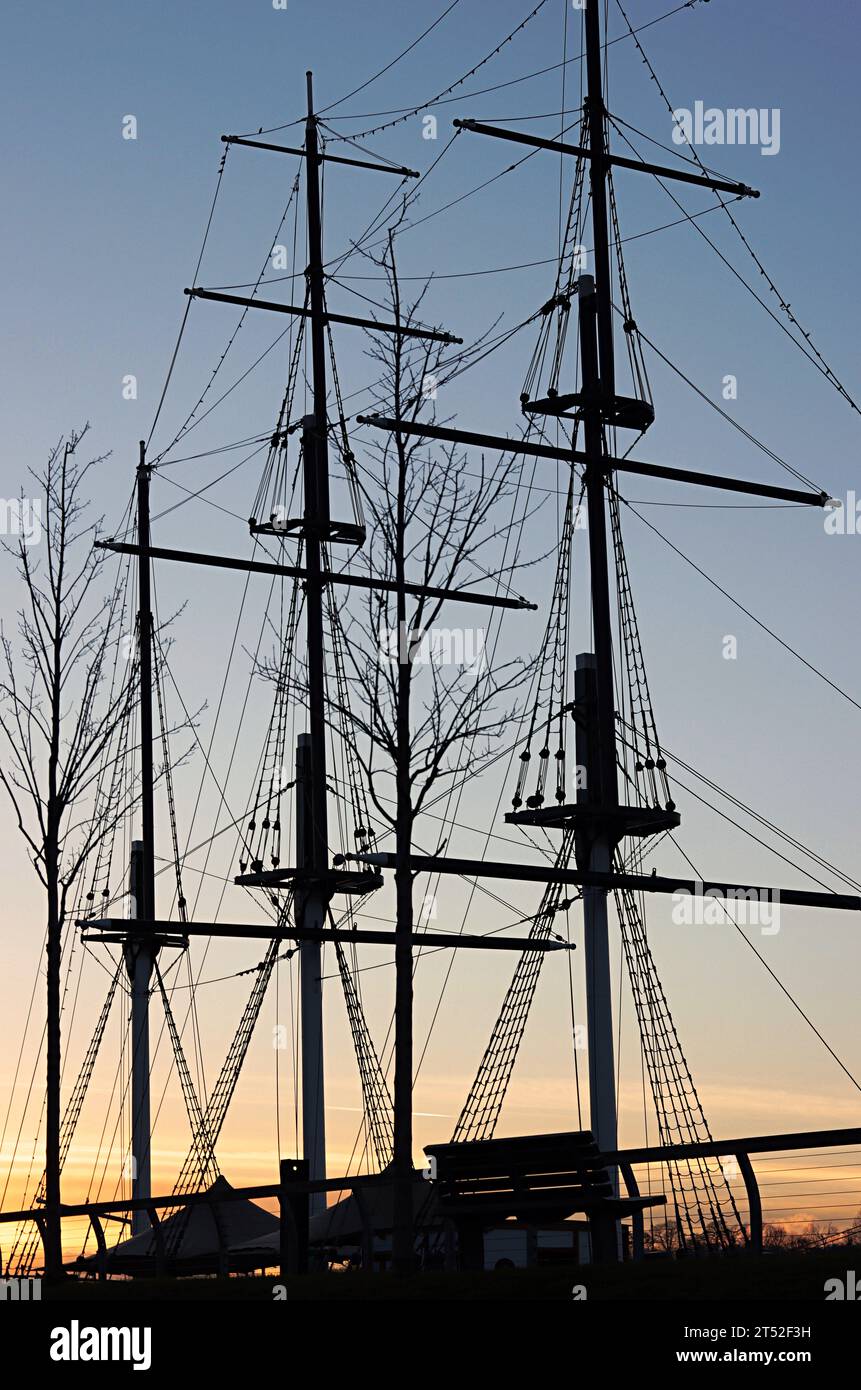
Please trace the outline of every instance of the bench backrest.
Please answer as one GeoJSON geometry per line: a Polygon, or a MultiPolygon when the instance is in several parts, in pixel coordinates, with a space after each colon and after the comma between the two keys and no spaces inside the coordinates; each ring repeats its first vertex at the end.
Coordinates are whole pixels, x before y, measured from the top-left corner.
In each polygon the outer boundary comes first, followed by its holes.
{"type": "Polygon", "coordinates": [[[432,1161],[431,1168],[436,1181],[449,1190],[480,1192],[509,1187],[532,1189],[571,1185],[604,1188],[610,1181],[592,1133],[585,1131],[430,1145],[424,1151],[432,1161]]]}

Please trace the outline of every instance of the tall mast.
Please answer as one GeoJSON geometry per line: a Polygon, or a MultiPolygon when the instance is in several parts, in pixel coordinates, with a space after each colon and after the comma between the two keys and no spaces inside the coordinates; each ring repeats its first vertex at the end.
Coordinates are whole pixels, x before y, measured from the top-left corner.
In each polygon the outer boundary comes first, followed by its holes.
{"type": "MultiPolygon", "coordinates": [[[[573,828],[577,867],[576,880],[584,884],[585,944],[590,1076],[591,1127],[603,1152],[617,1149],[617,1129],[607,909],[607,888],[622,886],[625,876],[614,872],[614,852],[626,835],[654,835],[680,823],[674,805],[646,807],[619,805],[613,664],[611,582],[607,529],[607,492],[616,470],[754,495],[774,495],[806,505],[823,506],[825,494],[794,492],[731,478],[637,461],[611,455],[606,442],[607,427],[645,431],[655,418],[651,402],[617,395],[614,356],[612,279],[608,214],[608,179],[613,166],[745,197],[760,196],[746,184],[715,178],[705,171],[670,168],[610,153],[607,138],[607,115],[603,96],[600,0],[585,0],[586,114],[587,147],[471,120],[455,119],[456,128],[585,160],[589,170],[594,275],[581,275],[578,287],[579,331],[582,389],[562,395],[553,388],[545,399],[523,400],[524,413],[583,420],[584,449],[578,449],[380,416],[358,416],[360,422],[388,431],[454,443],[583,464],[588,516],[593,651],[578,655],[575,687],[578,763],[585,766],[587,786],[575,805],[519,808],[506,816],[507,823],[573,828]]],[[[456,872],[447,858],[411,855],[412,871],[456,872]]],[[[485,861],[459,860],[457,872],[489,873],[485,861]]],[[[506,871],[511,878],[535,879],[532,865],[515,865],[506,871]]],[[[566,882],[567,869],[557,865],[548,871],[548,881],[566,882]]],[[[394,856],[374,856],[374,862],[397,868],[394,856]]]]}
{"type": "MultiPolygon", "coordinates": [[[[151,924],[155,916],[155,879],[154,820],[152,618],[150,556],[150,467],[146,464],[145,443],[141,440],[137,473],[138,533],[138,640],[140,695],[139,715],[140,735],[140,774],[142,839],[132,843],[129,889],[133,907],[129,916],[151,924]]],[[[123,949],[131,996],[131,1163],[132,1197],[151,1197],[151,1172],[149,998],[153,963],[158,948],[151,928],[127,933],[123,949]]],[[[148,1228],[149,1222],[145,1212],[134,1212],[132,1219],[133,1234],[148,1228]]]]}
{"type": "MultiPolygon", "coordinates": [[[[586,786],[577,792],[591,813],[575,841],[578,867],[590,872],[609,873],[616,841],[607,830],[618,803],[610,605],[607,550],[601,394],[596,327],[596,290],[591,276],[581,276],[579,291],[580,340],[583,383],[585,448],[589,459],[585,473],[589,539],[594,653],[578,655],[575,674],[575,707],[577,723],[577,763],[586,769],[586,786]]],[[[584,888],[584,955],[589,1065],[590,1127],[602,1152],[617,1149],[617,1117],[609,946],[608,893],[604,888],[584,888]]]]}
{"type": "MultiPolygon", "coordinates": [[[[577,658],[575,702],[581,746],[585,748],[586,787],[581,794],[597,814],[576,837],[577,866],[593,872],[610,872],[617,839],[607,832],[608,818],[618,805],[611,613],[607,549],[604,423],[616,413],[612,292],[607,207],[606,120],[602,86],[602,57],[599,0],[587,0],[585,15],[587,91],[585,100],[589,131],[591,200],[595,277],[581,276],[578,296],[587,507],[594,656],[585,653],[577,658]]],[[[584,957],[589,1057],[590,1126],[601,1151],[614,1151],[618,1146],[612,1002],[609,951],[608,891],[592,888],[584,890],[584,957]]]]}
{"type": "Polygon", "coordinates": [[[328,443],[324,280],[322,254],[322,231],[320,189],[320,164],[317,123],[313,110],[313,75],[309,70],[306,74],[307,92],[307,110],[305,148],[308,254],[307,278],[309,291],[312,358],[312,378],[314,413],[318,453],[317,496],[319,513],[318,524],[322,527],[329,517],[328,443]]]}
{"type": "MultiPolygon", "coordinates": [[[[381,884],[376,872],[343,873],[329,866],[326,766],[326,674],[323,638],[323,588],[329,585],[365,585],[443,599],[454,591],[408,583],[402,576],[394,585],[333,572],[323,564],[325,544],[343,541],[360,545],[366,536],[363,524],[332,521],[329,507],[326,326],[337,322],[374,332],[452,344],[463,341],[444,331],[329,312],[325,304],[321,222],[320,168],[326,161],[381,172],[402,178],[419,178],[418,172],[404,167],[324,153],[320,149],[313,100],[312,74],[308,71],[305,143],[302,149],[236,136],[223,136],[222,141],[305,158],[306,165],[308,255],[306,304],[290,305],[191,287],[184,292],[191,297],[238,304],[245,308],[296,315],[311,321],[313,413],[302,420],[304,513],[300,523],[251,525],[252,534],[302,534],[305,567],[267,566],[269,571],[305,581],[309,728],[297,746],[297,864],[294,870],[264,872],[259,864],[236,880],[246,886],[269,886],[294,880],[295,930],[301,943],[303,1088],[303,1148],[311,1179],[325,1178],[324,1078],[321,967],[322,942],[333,934],[325,923],[329,901],[334,891],[367,891],[381,884]]],[[[412,1167],[409,1149],[411,1086],[400,1085],[395,1127],[400,1143],[402,1185],[400,1249],[412,1251],[412,1167]]],[[[459,593],[460,599],[505,607],[529,606],[505,597],[459,593]]],[[[401,980],[412,972],[409,945],[400,934],[399,953],[401,980]]],[[[174,553],[175,559],[204,564],[223,561],[183,551],[174,553]]],[[[225,566],[254,571],[260,562],[223,557],[225,566]]],[[[144,547],[107,542],[107,549],[140,553],[144,547]]],[[[400,1077],[406,1074],[402,1027],[400,1077]]],[[[320,1194],[313,1201],[322,1208],[326,1199],[320,1194]]],[[[150,552],[165,559],[167,551],[150,552]]]]}
{"type": "Polygon", "coordinates": [[[585,104],[588,119],[590,159],[590,185],[592,209],[593,246],[598,298],[597,311],[601,385],[606,404],[611,408],[615,392],[614,350],[613,345],[611,277],[606,184],[606,113],[603,98],[602,63],[603,59],[600,27],[599,0],[586,0],[585,15],[585,30],[587,85],[585,104]]]}
{"type": "Polygon", "coordinates": [[[592,772],[593,790],[608,811],[618,803],[616,765],[615,712],[613,679],[612,628],[606,525],[605,477],[607,465],[604,453],[604,381],[599,375],[599,360],[596,327],[599,322],[601,297],[592,276],[580,276],[578,294],[585,452],[586,456],[585,477],[589,545],[593,636],[595,655],[595,698],[594,717],[597,731],[592,772]]]}
{"type": "Polygon", "coordinates": [[[155,918],[153,726],[152,689],[152,620],[150,558],[147,552],[150,544],[150,468],[146,461],[146,443],[141,440],[137,473],[138,530],[139,559],[138,564],[138,625],[140,680],[140,756],[142,833],[143,837],[141,888],[142,899],[137,915],[146,920],[155,918]]]}
{"type": "MultiPolygon", "coordinates": [[[[325,730],[325,659],[323,636],[322,542],[327,538],[329,526],[328,437],[324,286],[322,258],[318,133],[313,108],[312,74],[308,72],[305,153],[309,258],[307,272],[309,290],[314,414],[303,419],[304,520],[303,533],[307,577],[305,595],[307,644],[309,733],[297,750],[297,865],[311,874],[313,880],[307,891],[297,896],[297,926],[318,931],[324,927],[329,896],[325,884],[329,858],[328,837],[325,730]]],[[[322,983],[322,941],[304,940],[300,947],[303,1108],[303,1151],[312,1180],[326,1177],[322,983]]],[[[313,1194],[312,1209],[325,1207],[325,1194],[313,1194]]]]}
{"type": "Polygon", "coordinates": [[[310,774],[312,820],[310,866],[322,876],[328,867],[325,726],[325,664],[323,642],[322,542],[328,538],[329,521],[328,431],[325,347],[325,321],[317,127],[313,111],[312,74],[307,73],[308,115],[306,126],[306,175],[309,258],[307,273],[311,313],[312,375],[314,414],[303,419],[303,474],[305,499],[303,533],[307,576],[306,593],[306,615],[311,763],[310,774]]]}

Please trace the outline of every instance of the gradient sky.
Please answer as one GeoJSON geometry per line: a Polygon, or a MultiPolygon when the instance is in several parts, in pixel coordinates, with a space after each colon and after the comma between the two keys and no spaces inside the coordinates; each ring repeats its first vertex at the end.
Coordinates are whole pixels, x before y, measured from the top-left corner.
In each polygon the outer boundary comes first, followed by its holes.
{"type": "MultiPolygon", "coordinates": [[[[2,493],[11,498],[60,435],[90,420],[92,452],[106,453],[96,500],[111,532],[130,497],[138,438],[148,436],[190,284],[222,154],[219,135],[294,122],[304,111],[304,70],[314,69],[318,108],[337,103],[409,44],[446,6],[292,0],[279,12],[266,0],[87,0],[76,5],[8,0],[3,17],[5,165],[2,493]],[[137,401],[121,394],[128,373],[138,378],[137,401]],[[137,118],[137,140],[121,138],[126,116],[137,118]]],[[[813,341],[850,391],[860,397],[857,339],[857,12],[854,6],[798,0],[714,0],[670,17],[641,36],[674,106],[779,108],[782,146],[774,158],[748,147],[704,149],[706,162],[763,190],[733,211],[813,341]]],[[[860,712],[744,616],[632,515],[625,536],[660,732],[668,747],[851,874],[857,858],[860,712]],[[725,636],[738,637],[738,659],[722,658],[725,636]]],[[[634,311],[641,328],[717,402],[727,373],[738,378],[733,417],[835,497],[858,487],[858,416],[807,362],[688,224],[632,241],[625,249],[634,311]]],[[[858,1124],[859,1093],[732,929],[674,927],[660,902],[650,910],[651,942],[714,1133],[718,1136],[858,1124]]],[[[828,536],[818,512],[686,506],[738,500],[654,481],[630,480],[623,491],[655,526],[839,687],[861,700],[857,605],[861,535],[828,536]]],[[[464,337],[520,322],[553,291],[553,264],[465,279],[444,276],[553,259],[558,243],[560,160],[548,153],[399,237],[401,275],[437,274],[421,313],[464,337]]],[[[441,152],[454,117],[510,118],[541,134],[558,133],[560,105],[579,106],[580,64],[557,70],[478,96],[479,91],[562,61],[564,0],[549,0],[538,17],[436,113],[439,139],[423,140],[420,116],[365,141],[377,153],[425,172],[441,152]]],[[[755,945],[854,1075],[861,1075],[856,999],[861,953],[857,924],[844,915],[784,910],[782,930],[755,945]]],[[[525,0],[463,0],[411,55],[325,117],[347,135],[434,96],[479,61],[529,12],[525,0]]],[[[448,1135],[478,1061],[512,961],[458,958],[416,1084],[416,1146],[448,1135]]],[[[253,281],[269,250],[295,173],[295,160],[232,149],[199,282],[215,286],[253,281]]],[[[174,674],[208,741],[242,589],[235,576],[175,569],[157,576],[162,612],[188,602],[175,630],[174,674]]],[[[567,975],[558,958],[546,968],[503,1119],[508,1133],[576,1126],[567,975]]],[[[153,480],[156,543],[243,554],[260,458],[186,506],[178,487],[201,488],[240,456],[178,463],[153,480]]],[[[788,479],[653,358],[648,359],[658,418],[637,457],[781,483],[788,479]]],[[[0,1103],[4,1115],[41,948],[42,906],[6,806],[0,807],[4,899],[0,1103]]],[[[277,1138],[272,1028],[290,1019],[290,966],[270,994],[220,1146],[222,1166],[234,1183],[272,1176],[277,1138]]],[[[437,409],[464,427],[510,433],[520,420],[517,399],[535,338],[531,328],[447,390],[437,409]]],[[[709,877],[799,886],[805,878],[678,791],[684,850],[709,877]]],[[[195,303],[152,446],[165,449],[199,396],[238,317],[231,307],[195,303]]],[[[286,364],[277,350],[177,449],[176,458],[262,432],[273,424],[286,364]]],[[[327,994],[329,1169],[341,1172],[353,1146],[361,1098],[337,981],[327,994]]],[[[424,184],[414,220],[443,207],[514,162],[512,147],[463,133],[424,184]]],[[[629,39],[610,48],[609,109],[667,146],[671,121],[629,39]]],[[[326,176],[326,253],[332,256],[363,230],[392,188],[386,177],[337,169],[326,176]]],[[[120,1029],[112,1029],[67,1170],[69,1196],[87,1191],[106,1115],[111,1136],[120,1029]]],[[[208,1081],[213,1079],[250,987],[248,977],[209,984],[198,993],[208,1081]]],[[[617,175],[623,235],[646,232],[680,215],[653,180],[617,175]]],[[[641,1080],[628,994],[624,994],[620,1080],[623,1142],[642,1140],[641,1080]]],[[[154,1185],[171,1182],[188,1139],[177,1086],[171,1081],[155,1138],[154,1185]]],[[[255,692],[228,788],[230,805],[244,805],[266,718],[267,692],[255,692]]],[[[209,398],[237,379],[284,325],[250,314],[209,398]]],[[[363,989],[370,1024],[380,1047],[390,1020],[393,978],[384,953],[369,951],[363,989]]],[[[105,991],[105,972],[86,962],[68,1048],[73,1074],[105,991]]],[[[374,374],[361,333],[343,328],[337,339],[340,376],[356,410],[374,374]]],[[[212,756],[222,776],[232,752],[249,663],[241,652],[233,666],[212,756]]],[[[476,931],[535,909],[535,892],[507,884],[504,907],[477,897],[469,921],[476,931]]],[[[254,965],[261,949],[218,941],[209,948],[200,978],[211,981],[254,965]]],[[[447,963],[433,955],[417,974],[416,1030],[424,1042],[447,963]]],[[[718,212],[700,222],[735,267],[768,298],[764,282],[718,212]]],[[[0,1167],[3,1182],[36,1054],[38,1018],[29,1031],[0,1167]]],[[[460,804],[461,825],[487,825],[502,785],[492,774],[460,804]]],[[[280,1053],[280,1148],[294,1152],[293,1072],[290,1052],[280,1053]]],[[[187,828],[201,773],[199,758],[178,775],[180,819],[187,828]]],[[[265,590],[252,584],[241,642],[255,645],[265,590]]],[[[191,833],[194,844],[212,832],[217,801],[210,783],[191,833]]],[[[39,1064],[20,1149],[29,1159],[41,1093],[39,1064]]],[[[440,897],[440,915],[457,927],[465,891],[455,883],[440,897]]],[[[9,626],[20,596],[4,556],[2,614],[9,626]]],[[[512,619],[511,649],[534,648],[536,622],[512,619]]],[[[634,25],[672,8],[659,0],[629,0],[634,25]]],[[[329,294],[334,310],[363,314],[362,300],[340,286],[329,294]]],[[[688,870],[667,843],[650,862],[669,874],[688,870]]],[[[550,569],[520,583],[546,609],[550,569]]],[[[484,837],[459,829],[449,851],[478,854],[484,837]]],[[[195,914],[213,912],[222,884],[208,877],[195,914]]],[[[579,52],[580,13],[568,9],[567,56],[579,52]]],[[[691,212],[711,205],[708,192],[676,192],[691,212]]],[[[168,1078],[165,1037],[154,1068],[157,1096],[168,1078]]],[[[205,867],[212,876],[234,872],[222,850],[205,867]]],[[[222,916],[248,912],[227,888],[222,916]]],[[[27,1173],[19,1161],[8,1191],[17,1200],[27,1173]]],[[[553,490],[561,481],[549,464],[538,484],[553,490]]],[[[390,918],[388,891],[367,910],[390,918]]],[[[343,276],[375,273],[355,256],[343,276]]],[[[626,28],[611,3],[610,36],[626,28]]],[[[344,281],[374,298],[379,285],[344,281]]],[[[298,126],[272,138],[301,141],[298,126]]],[[[115,1160],[102,1191],[115,1190],[115,1160]]]]}

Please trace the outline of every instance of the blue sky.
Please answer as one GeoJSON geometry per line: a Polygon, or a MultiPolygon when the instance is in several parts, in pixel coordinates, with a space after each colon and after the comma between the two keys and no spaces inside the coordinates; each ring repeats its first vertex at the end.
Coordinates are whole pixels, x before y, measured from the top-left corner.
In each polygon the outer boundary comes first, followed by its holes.
{"type": "MultiPolygon", "coordinates": [[[[432,97],[477,63],[528,14],[527,0],[463,0],[410,55],[352,99],[340,100],[402,50],[446,8],[402,4],[249,0],[8,4],[4,12],[4,299],[2,493],[12,496],[59,435],[90,419],[94,452],[111,451],[97,500],[112,528],[130,494],[138,439],[149,434],[191,280],[223,150],[220,135],[295,122],[304,112],[304,70],[313,68],[318,105],[342,135],[364,130],[432,97]],[[137,400],[122,399],[123,377],[137,377],[137,400]],[[137,118],[137,140],[121,138],[126,116],[137,118]]],[[[705,162],[762,190],[761,199],[735,207],[740,225],[822,354],[858,397],[857,8],[792,0],[710,0],[662,21],[641,35],[673,105],[780,109],[781,150],[774,158],[743,146],[704,149],[705,162]]],[[[857,855],[859,712],[758,629],[632,517],[625,533],[660,730],[670,748],[851,871],[857,855]],[[725,635],[738,636],[738,660],[722,659],[725,635]]],[[[635,314],[643,330],[717,402],[726,373],[739,381],[733,417],[834,496],[858,487],[858,417],[798,352],[688,224],[630,241],[625,252],[635,314]]],[[[740,943],[675,936],[657,914],[655,946],[686,1045],[724,1132],[800,1127],[845,1122],[858,1111],[854,1092],[740,943]]],[[[552,292],[553,264],[466,278],[465,272],[550,260],[557,253],[561,163],[541,154],[476,195],[469,192],[519,157],[514,147],[463,133],[423,184],[415,220],[471,194],[398,238],[401,275],[435,275],[422,315],[469,339],[497,320],[513,327],[552,292]]],[[[827,536],[817,512],[670,507],[732,499],[636,478],[624,490],[650,521],[836,683],[861,700],[857,613],[861,536],[827,536]]],[[[561,106],[579,106],[580,64],[529,79],[514,81],[579,53],[580,13],[550,0],[531,23],[445,103],[434,106],[439,138],[424,140],[419,115],[364,141],[368,149],[424,172],[442,151],[455,116],[509,119],[544,135],[558,133],[561,106]]],[[[760,948],[851,1067],[861,1071],[854,1007],[861,948],[852,922],[787,914],[790,926],[760,948]]],[[[213,286],[253,281],[268,253],[297,167],[293,158],[232,149],[199,281],[213,286]]],[[[648,360],[658,417],[637,457],[781,483],[786,476],[701,403],[660,362],[648,360]]],[[[215,700],[239,595],[233,579],[175,572],[158,578],[164,608],[189,600],[177,635],[176,670],[189,706],[215,700]]],[[[458,999],[478,997],[462,1049],[444,1017],[418,1108],[449,1113],[472,1071],[504,983],[497,963],[480,982],[459,965],[458,999]]],[[[465,428],[512,432],[519,422],[518,395],[534,340],[529,331],[448,390],[443,407],[465,428]]],[[[206,494],[218,507],[188,503],[155,523],[158,542],[242,554],[259,460],[206,494]]],[[[163,450],[203,389],[236,320],[236,310],[195,303],[152,446],[163,450]]],[[[268,429],[280,395],[285,359],[276,352],[174,453],[192,453],[268,429]]],[[[687,853],[716,875],[778,882],[801,879],[681,796],[687,853]]],[[[561,1043],[567,984],[555,980],[520,1061],[547,1104],[524,1125],[558,1119],[571,1056],[561,1043]]],[[[388,177],[329,167],[326,182],[326,255],[345,249],[392,191],[388,177]]],[[[669,146],[671,120],[629,39],[610,48],[609,109],[669,146]]],[[[617,175],[623,235],[647,232],[680,215],[651,179],[617,175]]],[[[281,325],[251,314],[218,377],[222,390],[269,344],[281,325]]],[[[355,394],[374,377],[360,333],[337,334],[343,389],[355,394]]],[[[735,267],[780,311],[720,212],[700,222],[735,267]]],[[[376,295],[368,262],[353,256],[329,302],[343,313],[364,313],[356,292],[376,295]]],[[[12,833],[3,839],[21,917],[38,921],[38,903],[12,833]]],[[[378,971],[367,987],[376,1030],[384,1033],[390,1004],[388,971],[378,971]]],[[[176,465],[172,478],[195,489],[224,470],[218,458],[176,465]]],[[[14,966],[29,981],[39,952],[33,935],[15,941],[14,966]]],[[[670,0],[630,0],[627,11],[636,26],[670,10],[670,0]]],[[[213,974],[247,963],[247,950],[219,944],[213,974]]],[[[156,515],[185,496],[157,477],[152,488],[156,515]]],[[[210,1020],[223,1043],[245,985],[210,1020]]],[[[266,1106],[248,1099],[255,1134],[270,1132],[266,1106]]],[[[2,611],[8,624],[17,599],[7,566],[2,611]]],[[[678,193],[688,211],[710,206],[708,192],[678,193]]],[[[470,808],[476,825],[497,797],[493,787],[470,808]]],[[[345,1037],[334,1022],[333,1054],[348,1068],[345,1037]]],[[[250,1063],[271,1086],[266,1045],[250,1063]]],[[[180,783],[181,806],[191,804],[197,773],[180,783]]],[[[641,154],[671,158],[632,134],[641,154]]],[[[626,27],[611,3],[610,36],[626,27]]],[[[299,144],[300,126],[271,137],[299,144]]],[[[535,580],[536,599],[546,596],[548,573],[535,580]]],[[[238,709],[239,678],[226,706],[238,709]]],[[[418,1005],[429,1016],[432,985],[418,1005]]]]}

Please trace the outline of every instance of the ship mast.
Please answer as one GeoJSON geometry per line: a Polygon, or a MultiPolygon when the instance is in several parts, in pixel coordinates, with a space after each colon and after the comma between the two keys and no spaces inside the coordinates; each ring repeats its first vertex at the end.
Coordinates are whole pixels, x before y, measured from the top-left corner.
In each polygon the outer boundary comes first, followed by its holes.
{"type": "MultiPolygon", "coordinates": [[[[150,923],[155,917],[155,887],[153,725],[153,629],[150,560],[147,552],[150,542],[150,468],[146,460],[146,444],[141,440],[137,476],[138,597],[139,711],[140,742],[141,840],[131,843],[129,892],[131,903],[130,918],[150,923]]],[[[151,1197],[151,1148],[149,1002],[153,965],[160,945],[153,931],[130,929],[122,948],[130,986],[131,1006],[131,1188],[134,1199],[151,1197]]],[[[149,1219],[143,1210],[132,1214],[132,1231],[134,1235],[149,1227],[149,1219]]]]}
{"type": "MultiPolygon", "coordinates": [[[[655,416],[649,402],[616,394],[608,198],[609,174],[614,165],[742,196],[759,196],[745,185],[610,155],[602,79],[603,52],[599,0],[586,0],[584,15],[587,83],[584,104],[589,145],[583,147],[468,120],[455,120],[456,128],[586,159],[589,171],[594,273],[579,276],[578,297],[581,390],[524,403],[525,414],[570,417],[572,410],[583,424],[583,450],[372,416],[360,416],[359,421],[387,430],[583,465],[588,523],[593,651],[576,656],[574,715],[577,727],[577,762],[586,772],[574,806],[520,810],[506,816],[507,823],[573,829],[577,870],[548,866],[546,881],[575,881],[583,884],[585,961],[591,1128],[602,1152],[617,1149],[617,1118],[607,896],[622,878],[613,868],[618,847],[626,835],[654,835],[680,823],[674,807],[644,809],[619,805],[610,576],[607,537],[607,497],[616,469],[823,506],[825,495],[775,488],[612,457],[607,446],[607,429],[628,428],[643,433],[655,416]]],[[[484,863],[412,856],[413,871],[468,872],[479,877],[494,872],[484,863]]],[[[530,865],[510,865],[508,877],[530,879],[530,865]]],[[[395,867],[392,854],[363,856],[381,866],[395,867]]]]}
{"type": "MultiPolygon", "coordinates": [[[[324,928],[329,898],[323,884],[328,867],[328,835],[325,708],[326,682],[323,629],[322,542],[329,539],[329,485],[324,282],[323,277],[317,121],[313,110],[313,75],[308,71],[305,147],[308,248],[307,278],[310,306],[313,414],[303,419],[304,524],[302,530],[307,578],[305,586],[309,732],[297,750],[297,866],[308,871],[313,882],[307,893],[297,895],[297,926],[314,932],[324,928]]],[[[322,974],[322,942],[306,938],[300,946],[303,1149],[311,1180],[326,1178],[322,974]]],[[[312,1195],[312,1210],[325,1208],[325,1193],[312,1195]]]]}
{"type": "MultiPolygon", "coordinates": [[[[585,99],[590,145],[590,179],[595,278],[581,276],[578,298],[585,450],[588,459],[585,470],[592,604],[594,653],[577,656],[575,675],[575,706],[580,744],[584,753],[585,785],[577,789],[580,800],[605,813],[594,821],[597,833],[579,833],[576,842],[577,866],[592,872],[609,872],[616,844],[603,830],[618,806],[612,637],[606,521],[604,424],[615,415],[615,378],[612,294],[607,206],[606,119],[602,87],[602,52],[598,4],[587,4],[585,19],[587,87],[585,99]]],[[[589,1071],[590,1127],[602,1152],[618,1147],[618,1129],[609,948],[608,893],[604,889],[584,889],[584,945],[589,1071]]]]}
{"type": "MultiPolygon", "coordinates": [[[[462,342],[449,333],[331,313],[326,306],[318,166],[328,161],[417,179],[416,171],[320,152],[311,72],[307,73],[306,145],[300,149],[234,136],[221,137],[226,142],[304,157],[306,167],[308,260],[308,302],[303,308],[192,287],[185,294],[194,297],[310,318],[313,413],[302,420],[304,512],[300,523],[251,524],[252,533],[301,536],[303,544],[303,568],[152,548],[147,527],[139,532],[137,546],[109,541],[107,549],[138,555],[142,572],[154,558],[271,573],[305,581],[309,730],[299,737],[297,752],[297,863],[294,869],[267,871],[258,866],[237,878],[237,883],[254,887],[293,886],[296,924],[265,929],[273,939],[291,935],[301,946],[303,1152],[309,1179],[325,1179],[325,1107],[321,966],[322,941],[344,935],[355,941],[369,935],[326,928],[330,900],[335,892],[368,891],[383,881],[374,871],[339,871],[329,866],[326,763],[326,660],[324,643],[323,588],[331,584],[396,590],[400,603],[410,593],[507,608],[531,607],[522,600],[411,584],[400,574],[394,583],[329,570],[326,545],[341,540],[362,544],[364,528],[331,520],[329,502],[326,330],[330,323],[342,323],[379,333],[451,343],[462,342]]],[[[412,1063],[412,949],[417,938],[410,921],[403,921],[394,935],[396,959],[396,1008],[393,1196],[394,1206],[394,1266],[405,1271],[413,1264],[412,1063]]],[[[186,935],[216,933],[244,936],[248,928],[183,923],[186,935]]],[[[442,945],[502,945],[507,949],[543,949],[526,942],[449,941],[443,936],[442,945]]],[[[152,894],[135,932],[167,927],[154,920],[152,894]]],[[[411,884],[408,844],[401,855],[401,875],[411,884]]],[[[151,738],[149,764],[144,770],[152,797],[151,738]]],[[[324,1208],[325,1193],[317,1193],[311,1204],[324,1208]]]]}

